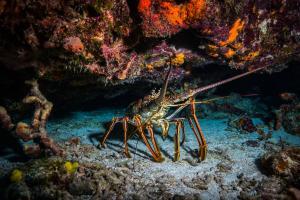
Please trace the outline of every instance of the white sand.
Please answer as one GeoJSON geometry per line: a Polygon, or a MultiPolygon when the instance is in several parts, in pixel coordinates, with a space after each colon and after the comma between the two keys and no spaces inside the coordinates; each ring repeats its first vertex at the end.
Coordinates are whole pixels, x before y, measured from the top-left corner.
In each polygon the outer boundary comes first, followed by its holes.
{"type": "MultiPolygon", "coordinates": [[[[174,146],[173,139],[174,131],[174,127],[170,128],[170,137],[163,141],[157,132],[157,140],[165,158],[165,162],[159,163],[153,162],[150,155],[142,141],[134,137],[129,141],[130,149],[133,158],[129,159],[123,155],[123,139],[121,131],[114,133],[119,134],[119,138],[115,135],[109,138],[105,149],[96,149],[92,155],[80,155],[81,162],[88,161],[100,162],[109,167],[117,169],[124,166],[129,167],[133,174],[141,178],[141,181],[147,182],[149,180],[159,183],[163,182],[166,186],[168,191],[172,194],[186,195],[187,194],[196,194],[198,198],[205,199],[236,199],[244,188],[240,187],[239,180],[245,180],[250,182],[253,179],[257,182],[267,177],[259,171],[256,163],[260,156],[268,150],[275,150],[280,148],[279,143],[280,138],[291,145],[300,145],[300,137],[295,136],[285,133],[282,129],[273,133],[273,137],[267,141],[258,141],[259,134],[255,133],[243,134],[236,131],[227,131],[227,119],[217,120],[200,119],[200,123],[205,134],[208,144],[208,152],[207,159],[201,163],[197,163],[197,159],[191,155],[191,151],[198,149],[197,142],[188,124],[185,124],[186,130],[186,141],[183,147],[181,147],[181,157],[179,161],[173,163],[174,146]],[[259,142],[259,147],[251,147],[244,143],[249,140],[254,140],[259,142]]],[[[82,144],[87,144],[97,146],[98,144],[97,138],[101,137],[105,131],[103,123],[110,121],[113,116],[122,116],[123,110],[102,109],[97,111],[73,113],[66,117],[59,119],[51,120],[48,124],[48,129],[51,137],[58,141],[65,141],[73,137],[80,137],[82,144]]],[[[259,124],[263,123],[258,119],[254,119],[255,123],[259,124]]]]}

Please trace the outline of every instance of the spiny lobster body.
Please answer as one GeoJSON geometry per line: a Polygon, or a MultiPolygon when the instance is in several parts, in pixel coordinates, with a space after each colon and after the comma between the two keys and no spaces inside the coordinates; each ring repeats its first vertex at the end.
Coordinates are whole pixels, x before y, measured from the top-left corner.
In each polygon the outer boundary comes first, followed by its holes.
{"type": "Polygon", "coordinates": [[[240,74],[224,80],[202,87],[183,92],[184,93],[172,93],[172,95],[166,95],[167,91],[169,77],[171,72],[171,65],[166,77],[163,85],[159,93],[153,93],[131,104],[128,108],[125,117],[119,118],[113,118],[111,125],[101,141],[101,145],[104,146],[104,143],[117,122],[123,122],[125,150],[125,154],[130,157],[127,144],[128,137],[127,130],[127,124],[129,123],[136,127],[136,130],[138,134],[142,139],[151,153],[155,161],[159,162],[163,160],[162,156],[154,136],[153,125],[162,128],[162,134],[165,138],[168,134],[170,123],[175,123],[176,127],[176,133],[174,138],[175,144],[175,153],[174,160],[178,160],[180,156],[179,145],[180,147],[180,129],[185,136],[183,119],[188,119],[189,124],[196,138],[199,145],[199,158],[203,161],[206,157],[207,147],[205,139],[196,115],[195,108],[195,101],[194,97],[200,93],[216,87],[251,74],[264,69],[265,67],[258,68],[254,70],[240,74]],[[187,106],[190,106],[190,114],[184,118],[176,118],[176,115],[187,106]],[[145,129],[148,132],[152,143],[151,145],[144,131],[145,129]],[[175,111],[171,112],[171,108],[176,107],[175,111]]]}

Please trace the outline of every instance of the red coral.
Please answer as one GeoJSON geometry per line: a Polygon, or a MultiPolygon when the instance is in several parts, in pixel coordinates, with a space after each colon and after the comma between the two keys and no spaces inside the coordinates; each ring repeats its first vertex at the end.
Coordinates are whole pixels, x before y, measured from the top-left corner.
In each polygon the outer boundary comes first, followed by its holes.
{"type": "Polygon", "coordinates": [[[140,0],[139,3],[138,8],[139,12],[140,12],[146,15],[149,15],[151,11],[150,10],[151,5],[152,1],[150,0],[140,0]]]}

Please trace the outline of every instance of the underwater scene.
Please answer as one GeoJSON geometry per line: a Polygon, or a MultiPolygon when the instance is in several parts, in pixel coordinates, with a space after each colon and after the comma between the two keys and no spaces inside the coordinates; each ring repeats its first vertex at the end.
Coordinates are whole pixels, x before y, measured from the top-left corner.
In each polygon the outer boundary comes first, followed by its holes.
{"type": "Polygon", "coordinates": [[[252,0],[52,0],[45,1],[31,0],[0,0],[0,199],[7,200],[120,199],[203,200],[259,199],[272,200],[300,200],[300,0],[274,0],[270,1],[252,0]]]}

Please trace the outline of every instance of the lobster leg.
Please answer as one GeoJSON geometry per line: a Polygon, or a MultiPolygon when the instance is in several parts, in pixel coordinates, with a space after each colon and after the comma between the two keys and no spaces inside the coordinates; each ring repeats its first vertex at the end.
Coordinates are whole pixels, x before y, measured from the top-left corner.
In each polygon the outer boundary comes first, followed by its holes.
{"type": "Polygon", "coordinates": [[[185,129],[183,120],[180,122],[182,123],[181,127],[182,131],[182,141],[180,142],[180,146],[182,146],[184,144],[186,135],[185,133],[185,129]]]}
{"type": "Polygon", "coordinates": [[[128,121],[129,121],[128,117],[124,117],[123,120],[123,126],[124,136],[125,154],[128,158],[132,158],[131,157],[128,147],[128,141],[127,143],[128,139],[128,130],[127,132],[128,125],[128,121]]]}
{"type": "Polygon", "coordinates": [[[163,122],[161,123],[162,133],[163,139],[166,139],[167,135],[168,137],[169,130],[169,126],[170,126],[168,121],[166,120],[160,120],[163,122]]]}
{"type": "Polygon", "coordinates": [[[142,127],[141,117],[139,115],[135,115],[134,118],[138,132],[143,140],[146,146],[150,152],[153,157],[153,159],[157,162],[162,162],[164,160],[161,155],[157,155],[157,153],[153,149],[148,141],[146,136],[144,132],[143,131],[143,125],[142,127]]]}
{"type": "Polygon", "coordinates": [[[151,125],[150,124],[145,126],[147,127],[146,128],[149,133],[154,147],[155,151],[157,154],[157,155],[161,156],[161,153],[159,149],[155,138],[154,135],[153,129],[151,125]]]}
{"type": "Polygon", "coordinates": [[[190,124],[193,131],[197,139],[199,146],[199,156],[201,161],[205,160],[207,152],[207,145],[206,141],[204,137],[204,135],[197,118],[196,116],[195,109],[195,102],[194,98],[191,98],[190,105],[191,110],[191,115],[189,118],[189,124],[190,124]],[[195,123],[195,127],[194,125],[195,123]]]}
{"type": "Polygon", "coordinates": [[[176,124],[176,133],[174,137],[175,149],[174,157],[174,161],[175,161],[179,160],[180,156],[180,130],[182,126],[182,121],[177,121],[175,122],[176,124]]]}
{"type": "Polygon", "coordinates": [[[170,122],[174,122],[176,126],[175,131],[176,131],[174,137],[174,161],[175,161],[179,160],[180,156],[180,146],[184,143],[185,139],[185,132],[183,120],[186,118],[177,118],[175,119],[174,119],[170,122]],[[180,131],[182,131],[183,137],[181,143],[180,140],[180,131]]]}
{"type": "Polygon", "coordinates": [[[105,147],[105,142],[113,129],[118,122],[120,122],[120,118],[115,118],[115,116],[112,120],[112,122],[108,130],[103,137],[100,143],[101,146],[104,147],[105,147]]]}
{"type": "Polygon", "coordinates": [[[102,147],[105,147],[105,142],[112,131],[116,124],[122,121],[123,128],[124,134],[124,141],[125,149],[124,147],[125,153],[125,155],[130,158],[131,157],[129,152],[128,145],[127,140],[128,142],[128,121],[129,121],[128,117],[123,117],[125,118],[114,118],[113,117],[112,122],[108,130],[105,134],[100,144],[101,144],[102,147]]]}
{"type": "Polygon", "coordinates": [[[189,117],[188,120],[190,126],[195,136],[199,146],[203,145],[202,144],[200,139],[197,133],[194,125],[191,117],[189,117]]]}

